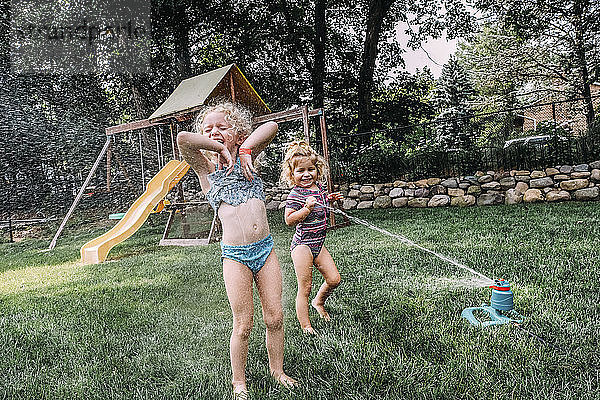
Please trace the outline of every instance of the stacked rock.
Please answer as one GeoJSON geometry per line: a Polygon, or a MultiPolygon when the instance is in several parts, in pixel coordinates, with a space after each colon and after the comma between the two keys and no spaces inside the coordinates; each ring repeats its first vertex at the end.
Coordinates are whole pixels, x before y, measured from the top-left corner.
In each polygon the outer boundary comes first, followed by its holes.
{"type": "MultiPolygon", "coordinates": [[[[345,198],[343,204],[343,209],[358,209],[404,207],[427,207],[488,205],[567,201],[572,200],[581,201],[600,200],[600,160],[588,164],[564,165],[547,168],[543,170],[479,171],[472,176],[448,177],[434,177],[410,182],[399,180],[392,183],[378,184],[345,184],[336,189],[341,191],[345,198]]],[[[283,208],[289,188],[278,186],[267,190],[267,210],[283,208]]]]}

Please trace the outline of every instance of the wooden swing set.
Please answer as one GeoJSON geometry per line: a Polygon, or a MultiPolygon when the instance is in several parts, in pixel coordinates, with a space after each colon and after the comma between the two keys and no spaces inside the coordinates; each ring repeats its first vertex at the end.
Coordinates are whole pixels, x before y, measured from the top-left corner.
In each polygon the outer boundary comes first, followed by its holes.
{"type": "MultiPolygon", "coordinates": [[[[53,249],[66,224],[82,197],[102,160],[106,155],[106,169],[107,173],[106,188],[110,193],[111,187],[111,165],[113,157],[129,182],[130,178],[117,155],[113,153],[111,144],[115,135],[154,127],[155,132],[159,165],[164,164],[162,146],[165,127],[168,127],[169,138],[173,160],[180,160],[176,139],[177,133],[182,130],[182,124],[190,121],[203,106],[214,99],[221,99],[239,103],[245,106],[254,114],[253,125],[258,125],[272,120],[279,124],[290,121],[302,120],[304,140],[310,144],[309,122],[310,118],[317,118],[321,137],[322,153],[329,166],[329,154],[327,146],[327,130],[324,108],[310,109],[306,106],[274,113],[270,110],[235,64],[232,64],[182,81],[170,96],[149,118],[109,127],[105,129],[106,141],[71,206],[51,242],[48,250],[53,249]]],[[[210,229],[206,237],[200,237],[200,233],[191,233],[186,218],[186,208],[209,203],[187,201],[182,184],[178,182],[175,186],[177,200],[164,209],[170,212],[159,245],[191,246],[208,244],[217,240],[220,227],[216,213],[214,213],[210,229]],[[175,238],[169,237],[176,215],[181,215],[182,237],[175,238]]],[[[329,229],[345,226],[350,223],[347,217],[341,222],[336,223],[334,214],[332,212],[329,229]]],[[[326,177],[328,192],[334,191],[329,167],[326,177]]],[[[142,173],[142,183],[145,187],[142,147],[140,138],[140,157],[142,173]]],[[[179,176],[177,182],[184,176],[179,176]]]]}

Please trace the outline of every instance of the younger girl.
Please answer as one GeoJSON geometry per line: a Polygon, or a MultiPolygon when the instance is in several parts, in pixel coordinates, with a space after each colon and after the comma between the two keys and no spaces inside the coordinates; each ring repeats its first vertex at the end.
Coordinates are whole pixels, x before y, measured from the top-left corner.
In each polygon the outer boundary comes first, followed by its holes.
{"type": "Polygon", "coordinates": [[[338,193],[326,194],[321,184],[325,169],[325,161],[305,141],[291,143],[287,151],[282,166],[282,179],[294,186],[287,198],[285,212],[285,223],[290,226],[296,225],[296,230],[292,240],[291,249],[291,254],[298,283],[298,290],[296,298],[296,313],[302,329],[306,334],[317,334],[310,324],[308,301],[312,284],[312,269],[313,265],[323,276],[325,280],[311,303],[321,317],[328,321],[331,319],[324,306],[326,300],[340,282],[340,275],[330,254],[324,245],[326,232],[329,201],[336,201],[343,197],[338,193]]]}
{"type": "Polygon", "coordinates": [[[251,133],[251,118],[249,112],[232,103],[223,103],[203,110],[197,118],[196,133],[180,132],[177,137],[178,145],[182,155],[198,175],[202,189],[207,199],[218,215],[222,225],[223,236],[221,243],[224,281],[228,298],[233,314],[233,329],[230,341],[230,357],[233,375],[232,379],[234,398],[248,399],[245,371],[248,351],[248,338],[253,326],[253,283],[256,283],[262,307],[263,318],[266,326],[266,342],[270,371],[276,381],[287,387],[294,386],[297,382],[283,372],[284,336],[282,302],[282,277],[279,263],[273,248],[273,241],[267,221],[262,180],[258,177],[252,163],[254,158],[271,142],[277,131],[277,124],[273,122],[264,123],[251,133]],[[206,150],[217,153],[219,157],[217,166],[203,154],[206,150]]]}

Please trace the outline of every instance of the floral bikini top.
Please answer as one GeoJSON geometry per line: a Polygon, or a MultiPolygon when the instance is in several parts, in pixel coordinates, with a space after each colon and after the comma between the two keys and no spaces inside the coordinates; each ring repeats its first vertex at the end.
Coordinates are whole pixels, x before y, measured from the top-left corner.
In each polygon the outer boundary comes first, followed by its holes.
{"type": "Polygon", "coordinates": [[[243,174],[241,170],[241,165],[239,157],[234,164],[234,168],[230,175],[226,175],[227,169],[218,170],[206,176],[210,184],[210,189],[206,194],[206,198],[215,211],[217,211],[221,202],[236,206],[246,202],[253,197],[264,201],[265,198],[263,186],[263,182],[257,174],[253,174],[253,180],[249,181],[243,174]]]}

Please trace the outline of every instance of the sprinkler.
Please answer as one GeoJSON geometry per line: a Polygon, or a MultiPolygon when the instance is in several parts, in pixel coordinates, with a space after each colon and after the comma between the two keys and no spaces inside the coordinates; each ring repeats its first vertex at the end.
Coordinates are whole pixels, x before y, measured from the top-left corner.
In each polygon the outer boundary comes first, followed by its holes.
{"type": "Polygon", "coordinates": [[[482,327],[505,324],[512,322],[515,323],[523,323],[524,317],[513,311],[513,293],[510,289],[509,282],[502,279],[495,280],[495,284],[491,286],[492,292],[490,303],[490,307],[483,303],[481,307],[470,307],[463,310],[461,316],[467,319],[472,325],[482,327]],[[480,311],[488,316],[490,320],[481,321],[474,316],[473,311],[480,311]],[[512,318],[506,315],[509,311],[511,316],[517,318],[512,318]]]}

